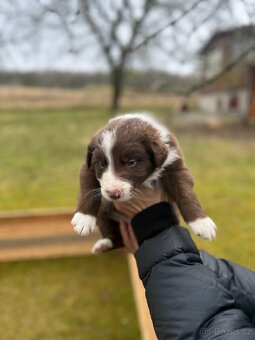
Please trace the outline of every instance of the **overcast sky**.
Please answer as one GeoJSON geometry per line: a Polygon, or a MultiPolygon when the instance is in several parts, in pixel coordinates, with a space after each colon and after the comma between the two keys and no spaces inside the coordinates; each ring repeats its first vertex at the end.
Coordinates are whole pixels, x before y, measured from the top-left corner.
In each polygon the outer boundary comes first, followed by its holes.
{"type": "MultiPolygon", "coordinates": [[[[45,29],[40,32],[34,33],[34,38],[23,40],[19,47],[7,42],[0,52],[0,65],[1,69],[13,71],[50,70],[73,71],[79,72],[84,71],[92,72],[97,71],[103,71],[107,70],[107,66],[99,50],[94,46],[93,41],[85,48],[83,52],[77,53],[70,53],[65,46],[67,43],[66,36],[58,31],[45,29]]],[[[196,64],[194,58],[184,63],[176,60],[158,52],[149,51],[146,57],[140,56],[139,61],[132,63],[135,68],[145,68],[152,67],[161,70],[177,73],[187,73],[192,71],[196,64]],[[153,58],[150,57],[153,53],[153,58]]],[[[239,25],[250,24],[250,19],[242,5],[242,1],[233,0],[233,10],[239,25]]],[[[200,44],[210,38],[205,28],[200,34],[200,40],[195,40],[190,42],[190,48],[198,49],[200,44]]],[[[23,31],[22,22],[15,20],[8,20],[7,32],[23,31]]],[[[27,0],[25,6],[36,6],[36,0],[27,0]]],[[[245,0],[251,3],[255,4],[255,0],[245,0]]],[[[22,3],[23,0],[17,0],[22,3]]],[[[27,27],[23,29],[26,32],[27,27]]]]}

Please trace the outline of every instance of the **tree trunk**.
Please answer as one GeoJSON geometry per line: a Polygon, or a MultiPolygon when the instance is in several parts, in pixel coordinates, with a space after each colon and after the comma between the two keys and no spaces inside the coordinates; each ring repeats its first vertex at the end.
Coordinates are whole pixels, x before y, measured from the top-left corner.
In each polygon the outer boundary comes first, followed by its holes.
{"type": "Polygon", "coordinates": [[[111,80],[112,92],[112,96],[111,109],[114,113],[118,111],[120,107],[120,101],[122,93],[124,76],[124,72],[123,68],[119,67],[117,68],[112,69],[111,74],[111,80]]]}

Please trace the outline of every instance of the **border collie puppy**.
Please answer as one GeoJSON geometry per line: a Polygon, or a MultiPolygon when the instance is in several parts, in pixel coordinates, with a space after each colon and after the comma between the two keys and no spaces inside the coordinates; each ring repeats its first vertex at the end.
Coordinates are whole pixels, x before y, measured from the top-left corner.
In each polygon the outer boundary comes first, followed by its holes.
{"type": "Polygon", "coordinates": [[[141,186],[156,187],[160,186],[168,198],[170,203],[175,203],[184,220],[191,228],[194,233],[205,239],[211,240],[215,238],[216,232],[216,227],[213,221],[206,215],[199,202],[193,189],[193,178],[184,163],[183,156],[176,137],[163,126],[146,114],[126,114],[111,119],[105,127],[97,132],[88,146],[87,155],[80,172],[80,195],[77,209],[71,223],[77,233],[84,236],[94,231],[97,223],[103,237],[94,246],[92,252],[98,253],[122,246],[114,202],[127,201],[132,198],[141,186]]]}

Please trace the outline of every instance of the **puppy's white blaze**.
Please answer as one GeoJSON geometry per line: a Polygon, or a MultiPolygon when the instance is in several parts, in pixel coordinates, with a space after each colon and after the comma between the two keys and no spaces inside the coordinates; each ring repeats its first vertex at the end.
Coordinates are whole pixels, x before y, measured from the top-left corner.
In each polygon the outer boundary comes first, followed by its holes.
{"type": "Polygon", "coordinates": [[[159,179],[158,178],[162,175],[164,169],[169,165],[173,163],[178,159],[180,158],[180,156],[177,151],[174,147],[171,147],[170,146],[168,155],[162,166],[154,171],[144,182],[144,185],[148,187],[152,187],[152,182],[159,179]]]}
{"type": "Polygon", "coordinates": [[[116,140],[115,130],[108,131],[108,130],[103,132],[102,137],[101,147],[104,152],[107,159],[109,165],[112,166],[113,161],[112,158],[112,154],[111,152],[113,147],[116,140]]]}
{"type": "Polygon", "coordinates": [[[114,182],[116,182],[116,176],[114,173],[113,163],[112,154],[112,149],[114,145],[116,139],[114,130],[110,131],[107,131],[103,132],[102,137],[102,141],[101,146],[102,150],[103,150],[108,162],[108,166],[106,171],[104,171],[101,179],[100,180],[101,187],[103,191],[114,189],[110,187],[112,187],[114,182]]]}
{"type": "Polygon", "coordinates": [[[94,231],[94,230],[96,226],[96,217],[92,216],[93,215],[84,214],[80,212],[76,212],[74,216],[71,222],[71,223],[74,227],[74,230],[80,235],[85,236],[94,231]]]}
{"type": "Polygon", "coordinates": [[[127,200],[131,198],[131,194],[130,192],[131,188],[131,184],[129,182],[122,180],[117,177],[115,173],[114,168],[112,153],[112,149],[115,143],[116,139],[115,130],[110,130],[112,131],[107,131],[103,132],[102,136],[102,140],[101,147],[104,152],[108,162],[108,168],[103,172],[102,176],[99,180],[101,187],[102,194],[106,200],[111,200],[108,195],[106,191],[111,191],[115,189],[121,190],[123,194],[119,201],[123,200],[127,200]]]}
{"type": "Polygon", "coordinates": [[[130,119],[137,118],[145,122],[150,124],[153,127],[159,132],[160,138],[163,143],[165,143],[169,142],[169,132],[167,128],[161,124],[153,117],[148,113],[144,112],[142,113],[130,113],[122,115],[120,115],[111,119],[110,122],[115,120],[117,119],[121,119],[125,120],[130,119]]]}
{"type": "Polygon", "coordinates": [[[213,221],[208,217],[204,217],[206,218],[200,218],[194,221],[189,223],[190,228],[191,228],[195,235],[198,235],[205,239],[209,240],[213,240],[216,236],[216,231],[217,227],[213,221]]]}
{"type": "Polygon", "coordinates": [[[107,238],[105,238],[97,241],[94,245],[92,249],[92,253],[94,254],[98,254],[109,249],[113,248],[113,244],[111,240],[107,238]]]}

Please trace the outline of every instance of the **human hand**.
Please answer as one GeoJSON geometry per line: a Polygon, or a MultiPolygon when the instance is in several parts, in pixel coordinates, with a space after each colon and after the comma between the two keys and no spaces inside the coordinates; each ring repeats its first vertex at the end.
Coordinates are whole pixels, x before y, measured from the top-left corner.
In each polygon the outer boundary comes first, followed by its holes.
{"type": "MultiPolygon", "coordinates": [[[[148,207],[163,201],[167,201],[165,194],[159,189],[143,187],[137,191],[135,197],[128,201],[122,202],[114,202],[115,207],[121,214],[121,215],[126,217],[129,221],[138,213],[148,207]]],[[[134,254],[137,250],[139,246],[131,224],[122,217],[121,216],[119,225],[122,238],[124,246],[129,252],[134,254]]]]}
{"type": "Polygon", "coordinates": [[[120,231],[122,237],[123,243],[127,251],[133,254],[136,252],[139,247],[136,237],[132,228],[131,224],[127,222],[122,218],[121,217],[119,225],[120,231]]]}
{"type": "Polygon", "coordinates": [[[141,187],[140,189],[135,192],[135,197],[129,200],[130,201],[118,202],[114,202],[114,205],[117,211],[122,215],[126,217],[129,221],[138,213],[148,207],[161,202],[166,201],[167,201],[167,197],[166,195],[161,188],[153,188],[153,189],[145,187],[141,187]]]}

